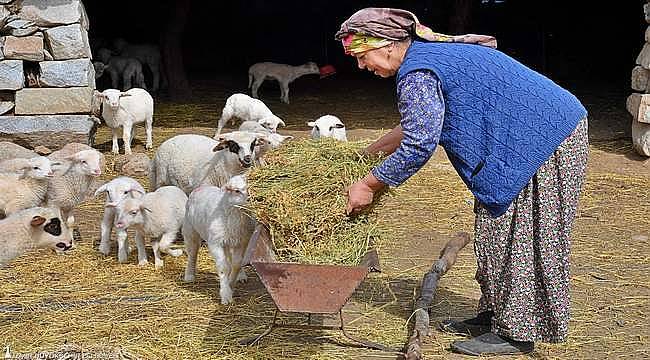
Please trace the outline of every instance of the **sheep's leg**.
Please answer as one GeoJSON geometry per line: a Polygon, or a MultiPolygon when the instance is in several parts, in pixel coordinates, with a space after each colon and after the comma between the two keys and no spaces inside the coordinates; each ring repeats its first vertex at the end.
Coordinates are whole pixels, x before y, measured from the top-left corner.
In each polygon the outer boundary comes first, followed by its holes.
{"type": "Polygon", "coordinates": [[[200,247],[201,240],[197,232],[186,222],[184,222],[182,231],[184,240],[185,250],[187,257],[187,263],[185,271],[184,281],[191,282],[195,280],[196,267],[198,251],[200,247]]]}
{"type": "Polygon", "coordinates": [[[151,61],[148,65],[152,73],[153,83],[152,90],[154,93],[158,92],[160,83],[160,68],[159,64],[152,62],[151,61]]]}
{"type": "Polygon", "coordinates": [[[118,139],[118,134],[119,128],[113,128],[112,131],[112,147],[111,152],[115,154],[118,154],[119,152],[118,139]]]}
{"type": "Polygon", "coordinates": [[[216,245],[217,243],[221,243],[220,239],[214,239],[212,238],[207,241],[209,249],[215,261],[216,266],[220,282],[220,296],[222,304],[228,304],[232,302],[232,290],[229,281],[230,265],[226,259],[226,255],[222,246],[216,245]]]}
{"type": "Polygon", "coordinates": [[[123,135],[122,133],[124,144],[125,150],[125,154],[129,155],[132,154],[131,147],[131,146],[132,124],[125,123],[123,126],[123,135]]]}
{"type": "Polygon", "coordinates": [[[246,282],[247,278],[245,271],[241,268],[241,264],[243,257],[243,250],[241,245],[239,245],[234,247],[230,247],[231,259],[231,267],[230,282],[232,286],[236,281],[242,282],[246,282]]]}
{"type": "Polygon", "coordinates": [[[281,101],[287,104],[289,104],[289,88],[288,83],[282,82],[280,82],[281,94],[281,101]]]}
{"type": "Polygon", "coordinates": [[[151,149],[152,147],[152,132],[153,114],[149,114],[151,115],[148,115],[145,121],[145,123],[146,129],[145,127],[146,135],[146,146],[145,144],[146,149],[151,149]]]}
{"type": "Polygon", "coordinates": [[[178,257],[182,255],[182,250],[180,249],[171,249],[171,245],[172,245],[176,237],[176,233],[166,233],[161,237],[160,242],[160,250],[174,257],[178,257]]]}
{"type": "Polygon", "coordinates": [[[136,238],[136,244],[138,252],[138,265],[139,265],[143,266],[148,264],[147,256],[145,246],[145,241],[143,231],[138,229],[135,236],[136,238]]]}
{"type": "Polygon", "coordinates": [[[253,82],[251,89],[251,93],[253,98],[258,98],[258,90],[261,85],[264,81],[264,77],[262,76],[254,79],[253,82]]]}
{"type": "Polygon", "coordinates": [[[132,85],[131,81],[134,74],[130,71],[129,72],[125,72],[124,71],[122,80],[123,84],[123,91],[127,91],[127,90],[131,89],[132,85]]]}
{"type": "Polygon", "coordinates": [[[118,246],[118,263],[126,263],[128,260],[128,255],[129,251],[128,250],[127,233],[126,229],[117,229],[116,232],[116,238],[118,246]]]}
{"type": "Polygon", "coordinates": [[[100,239],[99,252],[106,256],[110,254],[110,237],[112,229],[114,216],[114,212],[112,208],[105,208],[104,215],[100,227],[100,231],[101,235],[100,239]]]}
{"type": "Polygon", "coordinates": [[[222,111],[222,114],[218,122],[217,126],[217,130],[214,137],[216,138],[221,132],[221,131],[228,120],[230,120],[233,116],[233,112],[232,107],[227,104],[226,105],[222,111]]]}
{"type": "Polygon", "coordinates": [[[114,89],[118,89],[119,83],[119,74],[117,71],[113,70],[111,71],[109,71],[110,77],[111,75],[111,80],[112,88],[114,89]]]}

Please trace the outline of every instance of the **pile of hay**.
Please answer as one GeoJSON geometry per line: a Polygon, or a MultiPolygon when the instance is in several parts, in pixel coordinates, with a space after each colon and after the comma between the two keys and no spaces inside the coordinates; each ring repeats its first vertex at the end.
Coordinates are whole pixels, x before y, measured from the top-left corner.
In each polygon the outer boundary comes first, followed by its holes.
{"type": "MultiPolygon", "coordinates": [[[[258,220],[269,226],[279,261],[291,262],[348,265],[357,265],[368,249],[370,244],[377,246],[381,232],[377,225],[377,220],[372,211],[350,218],[345,215],[346,198],[344,189],[365,175],[382,160],[377,157],[361,154],[369,142],[341,142],[329,139],[323,139],[319,141],[307,140],[292,141],[266,155],[267,165],[255,168],[249,175],[250,209],[258,220]]],[[[378,206],[376,198],[373,210],[378,206]]]]}

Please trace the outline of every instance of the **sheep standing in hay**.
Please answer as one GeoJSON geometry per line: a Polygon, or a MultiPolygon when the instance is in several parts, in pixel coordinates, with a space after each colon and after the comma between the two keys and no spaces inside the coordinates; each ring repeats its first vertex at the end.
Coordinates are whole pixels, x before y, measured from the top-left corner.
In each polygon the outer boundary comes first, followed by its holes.
{"type": "Polygon", "coordinates": [[[308,62],[302,65],[294,66],[269,62],[261,62],[253,65],[248,69],[249,81],[249,87],[254,98],[258,98],[258,89],[266,79],[272,79],[279,82],[281,93],[281,101],[289,105],[289,84],[299,77],[309,74],[320,74],[320,70],[316,63],[312,62],[308,62]]]}

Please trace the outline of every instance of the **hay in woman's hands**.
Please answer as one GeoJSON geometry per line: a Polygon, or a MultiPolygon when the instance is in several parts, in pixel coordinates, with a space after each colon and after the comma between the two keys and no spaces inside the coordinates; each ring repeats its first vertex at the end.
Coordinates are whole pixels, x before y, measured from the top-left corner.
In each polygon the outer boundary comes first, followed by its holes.
{"type": "Polygon", "coordinates": [[[253,169],[248,177],[250,198],[249,206],[257,219],[269,226],[278,257],[280,261],[308,263],[357,265],[371,244],[378,244],[380,233],[373,210],[382,194],[377,194],[372,208],[358,216],[350,218],[345,215],[346,198],[345,189],[350,185],[364,176],[374,167],[380,163],[381,158],[364,154],[363,150],[369,142],[342,142],[326,138],[319,140],[301,140],[289,142],[266,155],[267,165],[253,169]]]}

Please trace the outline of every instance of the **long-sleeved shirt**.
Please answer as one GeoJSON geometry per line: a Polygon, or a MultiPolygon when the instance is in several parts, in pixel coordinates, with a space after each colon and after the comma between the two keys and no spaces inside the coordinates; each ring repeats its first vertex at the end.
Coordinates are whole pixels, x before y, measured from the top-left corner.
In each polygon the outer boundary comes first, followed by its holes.
{"type": "Polygon", "coordinates": [[[372,170],[373,175],[382,182],[390,186],[397,186],[403,183],[425,165],[433,154],[439,141],[444,118],[445,106],[440,83],[436,75],[428,70],[416,70],[405,75],[397,85],[398,107],[401,117],[401,122],[403,137],[399,148],[378,166],[372,170]]]}

